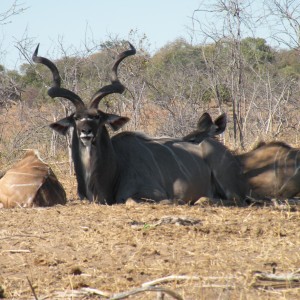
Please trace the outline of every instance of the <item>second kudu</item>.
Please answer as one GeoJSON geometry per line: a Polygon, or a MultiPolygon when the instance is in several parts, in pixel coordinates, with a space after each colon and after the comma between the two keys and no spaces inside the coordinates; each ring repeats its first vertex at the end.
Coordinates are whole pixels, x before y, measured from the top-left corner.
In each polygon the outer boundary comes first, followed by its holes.
{"type": "MultiPolygon", "coordinates": [[[[236,155],[235,156],[240,163],[245,177],[249,185],[249,196],[256,198],[270,198],[275,197],[280,199],[289,198],[300,196],[300,150],[292,147],[282,142],[273,141],[268,143],[261,142],[257,147],[250,151],[236,155]]],[[[197,125],[197,129],[181,139],[193,143],[198,144],[208,137],[212,137],[223,131],[214,128],[224,128],[224,121],[226,124],[226,119],[222,119],[224,115],[219,116],[214,123],[209,115],[205,113],[200,118],[197,125]]]]}
{"type": "Polygon", "coordinates": [[[110,84],[99,89],[92,97],[87,106],[78,95],[69,90],[60,87],[61,81],[59,73],[55,65],[50,60],[38,56],[38,46],[33,55],[33,61],[45,65],[51,70],[53,77],[52,87],[48,91],[49,96],[53,98],[58,97],[66,98],[74,104],[75,109],[74,113],[50,125],[51,128],[64,135],[72,127],[74,128],[72,142],[72,153],[80,197],[103,204],[124,203],[129,197],[137,200],[148,199],[156,201],[167,199],[175,199],[193,203],[202,196],[212,197],[216,195],[226,198],[241,200],[245,197],[245,188],[241,180],[241,170],[231,154],[222,144],[212,140],[207,141],[199,146],[178,139],[168,138],[152,138],[136,132],[122,132],[110,138],[107,125],[116,131],[129,121],[129,118],[103,112],[98,107],[100,101],[106,96],[113,93],[121,93],[126,89],[119,80],[117,74],[117,69],[121,61],[125,58],[136,53],[135,49],[130,43],[130,49],[119,54],[112,68],[112,79],[110,84]]]}
{"type": "Polygon", "coordinates": [[[27,207],[42,207],[51,206],[59,204],[63,205],[67,202],[65,190],[48,164],[44,163],[37,150],[27,150],[23,158],[8,169],[7,171],[3,172],[0,182],[0,208],[27,207]]]}

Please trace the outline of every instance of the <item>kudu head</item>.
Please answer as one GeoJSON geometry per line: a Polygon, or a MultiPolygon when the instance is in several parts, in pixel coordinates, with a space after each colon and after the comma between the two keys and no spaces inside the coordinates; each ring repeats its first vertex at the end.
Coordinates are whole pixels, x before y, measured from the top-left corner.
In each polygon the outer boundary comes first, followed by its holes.
{"type": "Polygon", "coordinates": [[[183,137],[183,141],[185,141],[197,144],[201,143],[201,142],[207,138],[216,136],[224,132],[226,128],[227,119],[225,113],[221,114],[220,116],[216,118],[214,122],[209,114],[205,112],[199,119],[197,125],[197,129],[193,131],[189,134],[183,137]]]}
{"type": "Polygon", "coordinates": [[[78,95],[67,89],[61,87],[61,78],[58,70],[54,63],[46,58],[38,56],[39,44],[33,54],[32,58],[34,62],[43,64],[51,70],[53,77],[52,85],[48,91],[48,95],[53,98],[60,97],[67,99],[72,102],[75,107],[75,113],[72,114],[54,123],[50,124],[50,127],[59,133],[65,135],[70,127],[74,127],[76,131],[79,140],[83,146],[90,146],[95,140],[99,131],[105,124],[109,125],[113,130],[117,130],[130,120],[128,118],[106,113],[98,109],[98,106],[101,100],[106,96],[113,93],[124,93],[125,88],[118,79],[117,69],[122,60],[128,56],[136,54],[136,50],[129,42],[130,49],[119,54],[113,66],[112,71],[111,84],[105,86],[99,89],[92,97],[92,98],[87,106],[78,95]]]}

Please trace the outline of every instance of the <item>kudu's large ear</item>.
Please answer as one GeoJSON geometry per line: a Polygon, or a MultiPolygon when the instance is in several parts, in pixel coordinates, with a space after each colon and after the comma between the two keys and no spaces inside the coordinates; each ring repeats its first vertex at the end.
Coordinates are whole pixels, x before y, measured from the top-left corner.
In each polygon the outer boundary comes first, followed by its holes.
{"type": "Polygon", "coordinates": [[[51,128],[57,132],[62,135],[66,135],[66,134],[71,126],[73,126],[73,115],[75,114],[73,114],[69,116],[60,120],[49,125],[50,127],[51,128]]]}
{"type": "Polygon", "coordinates": [[[213,123],[211,116],[206,112],[202,114],[202,115],[199,119],[197,125],[197,130],[202,132],[207,131],[209,131],[213,123]]]}
{"type": "Polygon", "coordinates": [[[130,120],[128,117],[124,117],[113,114],[105,114],[106,116],[106,123],[115,131],[119,130],[122,127],[130,120]]]}
{"type": "Polygon", "coordinates": [[[227,117],[225,113],[221,114],[218,118],[216,118],[215,122],[216,128],[215,134],[218,135],[224,132],[226,128],[227,122],[227,117]]]}

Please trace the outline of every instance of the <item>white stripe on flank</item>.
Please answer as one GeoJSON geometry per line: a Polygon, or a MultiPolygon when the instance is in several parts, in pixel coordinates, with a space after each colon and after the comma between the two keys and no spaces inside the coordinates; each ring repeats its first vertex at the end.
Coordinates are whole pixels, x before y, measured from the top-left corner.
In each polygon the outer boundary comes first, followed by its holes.
{"type": "Polygon", "coordinates": [[[298,171],[300,167],[300,163],[298,166],[298,156],[300,152],[299,150],[295,152],[298,154],[296,154],[295,161],[295,170],[298,171]]]}
{"type": "Polygon", "coordinates": [[[165,181],[163,175],[159,166],[151,150],[136,137],[135,137],[137,141],[150,155],[154,163],[154,164],[156,167],[160,176],[161,180],[165,186],[165,181]]]}
{"type": "MultiPolygon", "coordinates": [[[[199,164],[199,160],[196,159],[194,154],[192,152],[188,151],[185,152],[188,153],[188,154],[198,167],[198,169],[200,172],[200,174],[202,170],[202,166],[200,165],[199,164]]],[[[180,147],[182,148],[180,149],[187,150],[183,147],[182,143],[181,143],[176,144],[180,147]]],[[[202,161],[204,162],[203,158],[202,161]]],[[[199,147],[199,145],[196,146],[199,147]]]]}
{"type": "Polygon", "coordinates": [[[34,186],[40,186],[40,184],[36,184],[32,183],[30,184],[13,184],[9,186],[14,187],[19,187],[34,186]]]}
{"type": "Polygon", "coordinates": [[[288,159],[289,155],[292,150],[292,149],[288,151],[284,158],[284,172],[285,174],[288,173],[288,159]]]}
{"type": "MultiPolygon", "coordinates": [[[[201,165],[199,165],[199,160],[196,159],[194,154],[193,154],[189,151],[187,151],[187,152],[191,158],[195,163],[197,165],[198,169],[200,172],[200,174],[202,170],[203,172],[203,169],[201,165]]],[[[203,158],[202,161],[204,162],[203,158]]]]}
{"type": "Polygon", "coordinates": [[[183,174],[187,179],[190,178],[191,178],[191,174],[182,162],[174,152],[172,149],[165,145],[160,143],[157,141],[152,141],[158,144],[169,151],[176,162],[178,166],[178,167],[183,174]]]}
{"type": "Polygon", "coordinates": [[[300,169],[300,164],[298,167],[297,163],[297,159],[299,152],[298,150],[296,156],[295,160],[294,171],[293,175],[288,178],[287,179],[283,185],[282,185],[281,189],[283,189],[296,175],[300,169]]]}
{"type": "Polygon", "coordinates": [[[20,175],[33,176],[34,177],[38,175],[29,173],[17,172],[13,172],[9,171],[8,174],[8,175],[13,174],[20,175]]]}
{"type": "Polygon", "coordinates": [[[279,168],[278,168],[280,158],[279,156],[280,148],[279,148],[276,153],[274,160],[274,165],[273,165],[275,177],[274,188],[275,186],[275,191],[279,191],[280,189],[278,178],[278,174],[279,168]],[[278,163],[276,163],[277,161],[278,163]]]}

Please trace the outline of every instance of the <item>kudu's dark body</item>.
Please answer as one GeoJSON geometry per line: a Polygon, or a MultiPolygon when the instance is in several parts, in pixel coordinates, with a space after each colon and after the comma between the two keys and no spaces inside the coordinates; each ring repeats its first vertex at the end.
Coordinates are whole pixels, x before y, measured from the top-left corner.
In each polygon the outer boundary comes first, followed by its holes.
{"type": "MultiPolygon", "coordinates": [[[[244,177],[248,185],[248,195],[254,198],[268,198],[275,197],[280,199],[296,197],[300,195],[300,150],[293,148],[282,142],[272,141],[274,142],[264,143],[262,142],[254,149],[245,153],[235,155],[243,170],[244,177]]],[[[208,128],[212,128],[210,136],[213,136],[220,133],[213,130],[216,124],[206,120],[205,121],[201,121],[202,116],[199,120],[196,130],[184,137],[183,140],[198,144],[208,137],[204,137],[204,131],[208,132],[208,128]],[[208,126],[210,122],[212,126],[208,126]]]]}
{"type": "Polygon", "coordinates": [[[37,56],[38,47],[33,56],[34,62],[42,63],[49,67],[53,74],[53,85],[47,93],[52,97],[63,97],[69,99],[76,107],[75,113],[49,126],[64,135],[70,127],[74,127],[72,145],[72,152],[78,184],[78,191],[81,197],[85,197],[103,204],[124,203],[128,198],[141,199],[150,199],[156,201],[167,199],[180,199],[186,202],[194,202],[202,196],[212,197],[217,194],[227,198],[243,199],[245,195],[245,187],[236,184],[241,175],[239,167],[234,161],[230,152],[221,144],[211,140],[198,146],[180,139],[164,138],[151,138],[139,133],[129,132],[120,133],[111,138],[106,127],[108,124],[113,130],[118,130],[129,120],[128,118],[102,112],[97,107],[101,99],[110,93],[122,93],[125,89],[117,78],[117,68],[120,62],[127,56],[135,54],[135,50],[131,44],[131,49],[120,54],[113,68],[113,75],[112,84],[102,88],[93,96],[88,108],[77,95],[60,87],[60,77],[55,65],[47,59],[37,56]],[[227,170],[225,175],[223,168],[227,170]]]}

